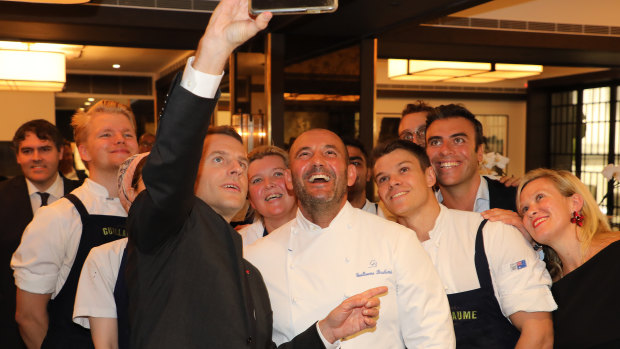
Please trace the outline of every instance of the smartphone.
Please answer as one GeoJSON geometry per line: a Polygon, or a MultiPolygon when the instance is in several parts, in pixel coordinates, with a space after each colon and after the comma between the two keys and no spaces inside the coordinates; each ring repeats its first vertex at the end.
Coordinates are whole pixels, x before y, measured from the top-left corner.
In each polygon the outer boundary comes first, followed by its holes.
{"type": "Polygon", "coordinates": [[[338,0],[249,0],[249,12],[253,15],[257,15],[263,12],[271,12],[274,14],[301,14],[308,13],[312,14],[333,12],[337,10],[338,6],[338,0]]]}

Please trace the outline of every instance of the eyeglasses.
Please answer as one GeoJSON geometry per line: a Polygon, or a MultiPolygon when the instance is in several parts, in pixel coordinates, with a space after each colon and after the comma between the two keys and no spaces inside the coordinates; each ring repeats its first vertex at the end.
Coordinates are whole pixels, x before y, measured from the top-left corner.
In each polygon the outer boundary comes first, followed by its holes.
{"type": "Polygon", "coordinates": [[[422,145],[426,144],[425,143],[425,142],[426,125],[422,125],[416,129],[413,133],[409,131],[403,131],[399,136],[400,139],[409,141],[422,145]]]}

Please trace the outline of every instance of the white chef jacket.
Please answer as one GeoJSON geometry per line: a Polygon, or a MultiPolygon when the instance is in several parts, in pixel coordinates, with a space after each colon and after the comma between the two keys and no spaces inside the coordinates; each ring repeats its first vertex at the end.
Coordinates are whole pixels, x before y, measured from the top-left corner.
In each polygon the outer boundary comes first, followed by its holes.
{"type": "Polygon", "coordinates": [[[385,218],[385,215],[379,205],[370,201],[367,198],[366,201],[364,205],[361,209],[372,214],[374,214],[380,217],[385,218]]]}
{"type": "MultiPolygon", "coordinates": [[[[499,222],[489,222],[483,227],[483,239],[495,294],[503,314],[507,317],[518,311],[535,312],[550,312],[558,308],[550,291],[551,279],[545,267],[545,263],[539,259],[536,253],[526,241],[518,230],[512,226],[499,222]]],[[[421,244],[430,256],[444,284],[446,293],[451,294],[480,288],[474,261],[476,233],[483,218],[479,213],[449,209],[440,204],[440,213],[433,228],[429,233],[430,239],[421,244]]]]}
{"type": "Polygon", "coordinates": [[[88,317],[111,318],[117,318],[117,312],[114,292],[123,255],[128,239],[123,238],[118,240],[92,248],[84,263],[79,280],[75,301],[73,316],[73,321],[78,324],[86,328],[91,328],[88,317]]]}
{"type": "Polygon", "coordinates": [[[245,227],[238,231],[242,238],[243,246],[249,245],[262,238],[264,233],[264,226],[261,219],[257,219],[251,224],[245,227]]]}
{"type": "MultiPolygon", "coordinates": [[[[68,200],[64,199],[40,208],[33,220],[26,228],[19,246],[13,255],[11,262],[17,287],[27,292],[39,294],[52,294],[52,300],[58,294],[65,282],[73,264],[81,238],[82,228],[81,218],[75,206],[68,200]]],[[[128,216],[117,198],[110,198],[106,188],[90,179],[86,179],[83,185],[71,192],[81,200],[89,214],[107,215],[124,217],[128,216]]]]}
{"type": "Polygon", "coordinates": [[[341,348],[405,348],[454,348],[455,340],[448,302],[437,274],[430,260],[412,231],[403,226],[354,208],[347,202],[327,228],[323,229],[307,220],[299,210],[295,219],[282,226],[264,238],[245,248],[246,258],[260,270],[268,289],[273,311],[273,340],[279,345],[303,331],[316,320],[324,317],[346,298],[374,287],[387,286],[389,290],[387,295],[382,296],[378,324],[374,331],[366,330],[342,341],[341,348]]]}

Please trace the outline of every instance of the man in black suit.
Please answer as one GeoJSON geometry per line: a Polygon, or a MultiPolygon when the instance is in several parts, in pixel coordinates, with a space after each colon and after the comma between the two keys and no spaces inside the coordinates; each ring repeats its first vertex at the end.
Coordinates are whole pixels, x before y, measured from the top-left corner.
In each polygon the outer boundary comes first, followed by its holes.
{"type": "MultiPolygon", "coordinates": [[[[241,237],[228,223],[243,205],[247,192],[247,157],[240,136],[230,127],[207,128],[219,94],[217,90],[228,57],[236,47],[266,27],[271,17],[271,13],[264,13],[253,19],[249,18],[247,0],[222,0],[214,12],[194,58],[190,58],[182,78],[174,82],[161,117],[156,141],[142,172],[145,189],[135,200],[129,212],[128,224],[127,281],[129,292],[129,309],[132,348],[271,348],[272,313],[268,295],[260,273],[242,257],[241,237]]],[[[379,288],[344,302],[324,319],[293,340],[290,345],[296,348],[322,348],[325,344],[374,325],[377,299],[367,300],[378,292],[385,292],[387,288],[379,288]]]]}
{"type": "Polygon", "coordinates": [[[58,166],[63,154],[63,140],[61,134],[55,126],[46,120],[39,119],[30,121],[19,127],[14,136],[13,141],[17,161],[21,168],[23,174],[6,181],[0,183],[0,257],[1,268],[0,303],[0,335],[6,347],[15,348],[24,347],[14,318],[15,310],[15,285],[12,271],[9,266],[12,254],[19,245],[23,231],[39,207],[50,204],[71,191],[79,185],[77,181],[69,180],[59,175],[58,166]]]}
{"type": "Polygon", "coordinates": [[[439,187],[438,198],[441,203],[449,208],[467,211],[483,212],[495,208],[516,211],[516,188],[512,186],[508,187],[496,180],[480,175],[478,170],[484,151],[482,125],[469,110],[460,105],[451,104],[440,106],[434,109],[427,118],[426,131],[426,151],[437,177],[437,182],[439,187]]]}

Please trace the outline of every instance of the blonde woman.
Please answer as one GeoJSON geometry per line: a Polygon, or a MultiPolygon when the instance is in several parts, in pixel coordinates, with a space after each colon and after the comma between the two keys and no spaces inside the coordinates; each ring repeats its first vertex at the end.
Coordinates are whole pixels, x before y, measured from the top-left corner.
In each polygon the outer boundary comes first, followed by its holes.
{"type": "Polygon", "coordinates": [[[620,311],[620,298],[616,294],[620,286],[620,232],[612,231],[605,217],[587,188],[579,179],[569,172],[544,169],[536,169],[526,174],[518,190],[518,198],[517,207],[527,231],[535,241],[545,246],[545,259],[554,281],[552,291],[559,308],[554,314],[555,348],[620,348],[620,319],[617,315],[620,311]]]}

